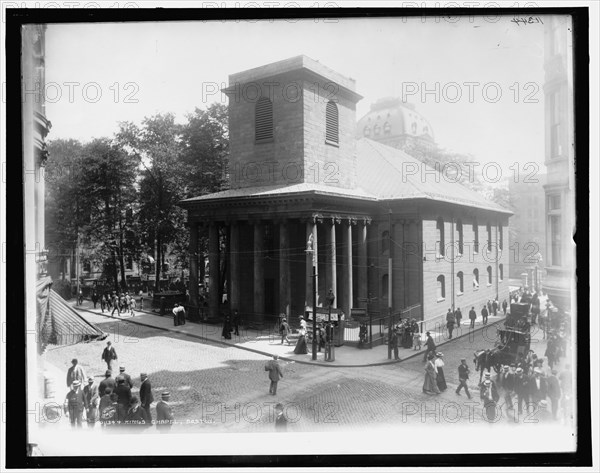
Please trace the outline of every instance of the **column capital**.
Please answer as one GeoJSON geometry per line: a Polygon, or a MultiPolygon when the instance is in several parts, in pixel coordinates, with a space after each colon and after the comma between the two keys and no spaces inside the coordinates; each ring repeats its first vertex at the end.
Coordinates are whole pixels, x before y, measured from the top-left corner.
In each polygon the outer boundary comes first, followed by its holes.
{"type": "Polygon", "coordinates": [[[363,225],[369,225],[373,222],[372,221],[371,217],[363,217],[362,220],[363,225]]]}
{"type": "MultiPolygon", "coordinates": [[[[331,223],[332,225],[341,224],[342,219],[341,216],[337,215],[332,215],[330,218],[331,219],[331,223]]],[[[327,219],[329,220],[329,218],[327,219]]]]}

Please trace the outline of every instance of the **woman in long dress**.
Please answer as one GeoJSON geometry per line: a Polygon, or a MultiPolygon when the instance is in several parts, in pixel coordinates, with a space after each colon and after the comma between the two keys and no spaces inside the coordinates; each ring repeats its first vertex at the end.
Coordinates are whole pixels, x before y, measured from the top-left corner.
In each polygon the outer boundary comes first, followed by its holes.
{"type": "Polygon", "coordinates": [[[411,326],[408,320],[409,319],[405,319],[403,326],[404,326],[404,332],[401,343],[403,348],[412,348],[413,340],[413,335],[411,326]]]}
{"type": "Polygon", "coordinates": [[[436,371],[434,361],[434,355],[435,354],[431,353],[428,355],[428,359],[425,370],[425,378],[423,388],[423,392],[427,394],[440,394],[440,391],[437,385],[436,380],[436,371]]]}
{"type": "Polygon", "coordinates": [[[308,353],[307,349],[306,338],[306,330],[303,325],[302,327],[301,325],[299,332],[299,338],[295,348],[294,351],[295,354],[306,354],[308,353]]]}
{"type": "Polygon", "coordinates": [[[445,379],[443,368],[445,364],[443,360],[443,353],[438,352],[435,359],[434,363],[436,370],[436,379],[437,385],[440,391],[444,391],[447,389],[447,385],[445,379]]]}

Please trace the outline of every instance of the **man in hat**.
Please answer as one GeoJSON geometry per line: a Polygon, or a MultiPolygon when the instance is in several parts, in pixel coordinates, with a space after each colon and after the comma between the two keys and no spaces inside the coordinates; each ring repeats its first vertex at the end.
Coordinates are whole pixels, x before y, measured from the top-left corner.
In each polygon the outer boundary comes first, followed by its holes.
{"type": "Polygon", "coordinates": [[[536,405],[542,400],[546,399],[548,391],[545,377],[543,377],[543,373],[541,368],[537,367],[533,369],[533,377],[529,380],[530,400],[532,402],[536,405]]]}
{"type": "Polygon", "coordinates": [[[78,363],[78,361],[75,357],[72,361],[72,366],[68,370],[66,379],[67,387],[71,387],[74,381],[77,380],[81,383],[85,382],[86,378],[85,373],[82,367],[78,363]]]}
{"type": "Polygon", "coordinates": [[[111,302],[113,309],[111,313],[111,317],[115,316],[114,315],[115,310],[116,312],[119,317],[121,312],[120,307],[120,303],[119,298],[116,293],[116,291],[113,291],[113,296],[112,294],[111,302]]]}
{"type": "Polygon", "coordinates": [[[141,383],[139,395],[140,395],[141,406],[146,410],[147,419],[148,423],[152,421],[151,410],[150,408],[151,404],[154,400],[152,390],[151,383],[146,373],[141,373],[140,377],[141,379],[141,383]]]}
{"type": "Polygon", "coordinates": [[[462,313],[460,308],[457,308],[455,312],[456,327],[458,331],[459,329],[460,331],[461,327],[462,313]]]}
{"type": "Polygon", "coordinates": [[[131,388],[125,383],[125,379],[121,376],[117,376],[116,381],[117,379],[117,385],[114,391],[118,397],[118,404],[124,407],[126,413],[129,406],[132,396],[131,392],[131,388]]]}
{"type": "Polygon", "coordinates": [[[452,339],[453,335],[454,325],[455,327],[456,320],[455,316],[451,309],[449,308],[447,313],[446,316],[446,324],[448,331],[449,335],[449,339],[452,339]]]}
{"type": "Polygon", "coordinates": [[[161,401],[157,402],[156,408],[157,422],[156,420],[157,429],[164,431],[168,431],[171,427],[174,421],[174,418],[171,407],[168,403],[170,399],[170,392],[164,391],[161,395],[161,401]]]}
{"type": "MultiPolygon", "coordinates": [[[[482,320],[483,325],[486,325],[488,321],[489,312],[490,312],[486,306],[484,305],[481,310],[482,320]]],[[[491,305],[491,304],[488,300],[488,305],[492,306],[491,305]]]]}
{"type": "Polygon", "coordinates": [[[470,327],[472,330],[475,326],[475,321],[477,317],[476,310],[475,312],[474,305],[469,312],[470,326],[470,327]]]}
{"type": "Polygon", "coordinates": [[[291,341],[287,338],[290,332],[290,328],[285,317],[281,319],[281,323],[279,329],[279,330],[281,337],[281,344],[283,344],[285,340],[289,346],[291,341]]]}
{"type": "Polygon", "coordinates": [[[499,395],[492,380],[487,377],[483,382],[480,388],[480,398],[483,402],[487,420],[490,421],[496,421],[496,405],[499,399],[499,395]]]}
{"type": "Polygon", "coordinates": [[[460,392],[463,387],[469,399],[471,399],[471,395],[468,388],[467,381],[469,378],[470,370],[467,364],[467,360],[465,358],[461,358],[461,362],[458,367],[458,371],[459,385],[455,392],[460,396],[460,392]]]}
{"type": "Polygon", "coordinates": [[[98,387],[94,385],[94,379],[91,377],[88,378],[88,383],[83,389],[84,394],[86,402],[87,410],[87,417],[88,425],[93,427],[96,421],[97,414],[98,396],[98,387]]]}
{"type": "Polygon", "coordinates": [[[395,328],[392,332],[391,338],[390,340],[391,346],[393,350],[395,360],[399,360],[400,359],[399,355],[398,338],[399,340],[398,328],[395,328]]]}
{"type": "Polygon", "coordinates": [[[117,355],[115,350],[110,341],[109,342],[108,340],[107,345],[104,349],[102,354],[101,359],[106,362],[107,366],[107,370],[113,370],[113,362],[117,360],[117,355]]]}
{"type": "Polygon", "coordinates": [[[133,388],[133,384],[131,376],[125,372],[125,368],[124,366],[120,366],[119,369],[120,372],[118,376],[122,377],[125,381],[125,383],[131,388],[129,389],[133,388]]]}
{"type": "Polygon", "coordinates": [[[284,408],[282,404],[278,403],[275,407],[275,431],[286,431],[287,429],[288,420],[284,413],[284,408]]]}
{"type": "Polygon", "coordinates": [[[109,389],[111,393],[115,391],[114,390],[116,386],[116,382],[114,378],[112,378],[112,373],[109,369],[105,373],[105,378],[100,384],[98,388],[98,392],[101,393],[105,393],[106,389],[109,389]]]}
{"type": "Polygon", "coordinates": [[[434,355],[435,355],[436,349],[437,348],[435,343],[429,331],[427,331],[426,334],[426,343],[425,341],[426,349],[423,361],[426,362],[430,353],[434,355]]]}
{"type": "Polygon", "coordinates": [[[507,410],[513,410],[513,401],[512,397],[515,392],[515,375],[516,365],[517,364],[513,363],[509,366],[504,366],[504,371],[501,378],[501,386],[504,391],[504,396],[505,402],[507,406],[507,410]]]}
{"type": "Polygon", "coordinates": [[[82,389],[81,388],[81,380],[74,380],[71,386],[71,390],[66,394],[63,410],[68,414],[70,421],[71,427],[82,427],[82,415],[85,407],[87,408],[86,400],[82,389]]]}
{"type": "Polygon", "coordinates": [[[528,390],[529,392],[528,380],[525,375],[522,367],[517,367],[515,376],[514,381],[514,386],[515,392],[517,396],[518,410],[519,416],[522,412],[522,407],[524,403],[526,410],[528,412],[528,390]]]}
{"type": "Polygon", "coordinates": [[[269,393],[276,396],[277,386],[278,382],[280,378],[283,378],[283,374],[280,366],[278,362],[278,356],[273,354],[273,358],[267,362],[264,369],[269,372],[270,386],[269,393]]]}
{"type": "Polygon", "coordinates": [[[106,388],[106,389],[103,393],[102,397],[100,399],[98,408],[101,421],[102,423],[102,413],[106,410],[104,409],[112,404],[111,397],[112,391],[110,388],[106,388]]]}

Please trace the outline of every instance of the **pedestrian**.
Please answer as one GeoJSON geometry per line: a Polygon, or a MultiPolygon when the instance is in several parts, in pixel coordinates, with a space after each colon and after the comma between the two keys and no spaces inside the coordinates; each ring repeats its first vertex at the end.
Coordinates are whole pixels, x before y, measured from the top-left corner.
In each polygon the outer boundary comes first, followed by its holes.
{"type": "Polygon", "coordinates": [[[535,367],[533,370],[533,376],[529,380],[529,390],[530,402],[533,402],[534,409],[538,406],[540,401],[546,399],[548,391],[546,380],[543,376],[543,372],[541,368],[535,367]]]}
{"type": "Polygon", "coordinates": [[[428,358],[425,370],[425,377],[423,387],[423,392],[427,394],[440,394],[440,391],[437,385],[435,363],[434,359],[435,357],[434,353],[429,353],[428,358]]]}
{"type": "Polygon", "coordinates": [[[496,316],[497,316],[497,313],[499,306],[497,298],[493,300],[492,305],[493,315],[496,316]]]}
{"type": "Polygon", "coordinates": [[[141,405],[146,412],[146,418],[149,424],[152,422],[151,405],[154,400],[152,390],[151,383],[146,373],[141,373],[140,377],[141,381],[140,389],[139,393],[141,405]]]}
{"type": "Polygon", "coordinates": [[[527,413],[529,409],[528,402],[528,390],[529,392],[528,380],[523,371],[523,367],[517,367],[516,371],[516,375],[514,379],[514,387],[516,395],[517,395],[518,413],[520,416],[522,413],[522,406],[525,405],[527,413]]]}
{"type": "Polygon", "coordinates": [[[502,303],[502,309],[505,316],[506,316],[507,312],[508,304],[505,298],[502,303]]]}
{"type": "Polygon", "coordinates": [[[114,390],[118,397],[118,404],[123,407],[126,413],[129,406],[132,396],[131,392],[131,388],[125,383],[125,378],[121,377],[122,376],[117,376],[116,380],[117,384],[114,390]]]}
{"type": "Polygon", "coordinates": [[[300,321],[300,325],[302,329],[303,327],[306,332],[307,327],[307,323],[303,316],[299,316],[300,321]]]}
{"type": "Polygon", "coordinates": [[[288,338],[289,332],[290,334],[290,329],[289,325],[286,320],[286,318],[282,318],[279,329],[279,331],[281,338],[281,344],[283,344],[285,340],[286,341],[289,347],[290,344],[290,340],[288,338]]]}
{"type": "Polygon", "coordinates": [[[116,293],[116,291],[114,291],[111,300],[112,308],[111,317],[113,317],[116,310],[118,316],[120,317],[121,313],[119,301],[119,299],[116,293]]]}
{"type": "Polygon", "coordinates": [[[178,303],[174,303],[174,306],[172,310],[173,316],[173,322],[174,326],[176,326],[180,325],[180,319],[179,315],[180,307],[178,303]]]}
{"type": "Polygon", "coordinates": [[[483,325],[485,325],[487,324],[489,312],[485,305],[484,305],[481,312],[482,317],[482,321],[483,325]]]}
{"type": "Polygon", "coordinates": [[[270,385],[269,392],[272,395],[276,395],[277,387],[278,382],[280,378],[283,378],[283,374],[280,366],[278,362],[278,356],[273,354],[273,358],[266,363],[264,369],[269,372],[270,385]]]}
{"type": "Polygon", "coordinates": [[[79,289],[78,298],[78,305],[82,305],[84,299],[82,289],[79,289]]]}
{"type": "Polygon", "coordinates": [[[444,373],[443,368],[445,364],[443,360],[443,354],[440,352],[438,352],[434,361],[436,372],[436,382],[439,389],[442,392],[446,390],[447,386],[444,373]]]}
{"type": "Polygon", "coordinates": [[[413,343],[412,332],[412,326],[409,320],[405,319],[402,324],[403,332],[401,338],[399,339],[399,343],[402,348],[411,348],[413,343]]]}
{"type": "Polygon", "coordinates": [[[94,402],[98,397],[98,386],[94,386],[94,380],[92,377],[88,377],[88,381],[87,386],[83,387],[84,397],[85,395],[86,404],[88,407],[88,411],[87,415],[88,419],[89,424],[90,411],[89,413],[90,406],[92,406],[94,402]]]}
{"type": "Polygon", "coordinates": [[[86,381],[86,377],[85,373],[82,367],[78,363],[78,361],[75,357],[72,361],[72,366],[68,370],[66,380],[67,387],[71,387],[74,381],[80,381],[80,384],[86,381]]]}
{"type": "Polygon", "coordinates": [[[458,331],[461,327],[462,313],[460,308],[457,308],[455,312],[456,327],[458,331]]]}
{"type": "Polygon", "coordinates": [[[109,394],[113,392],[114,392],[116,386],[116,382],[114,378],[112,378],[112,374],[111,370],[107,370],[105,373],[105,378],[100,384],[98,388],[99,393],[104,393],[107,389],[110,391],[109,394]]]}
{"type": "Polygon", "coordinates": [[[133,384],[132,379],[130,375],[126,373],[125,368],[124,366],[120,366],[119,369],[119,375],[117,375],[121,377],[125,380],[125,384],[126,384],[131,388],[129,389],[133,388],[133,384]]]}
{"type": "Polygon", "coordinates": [[[426,340],[425,344],[426,346],[426,350],[424,356],[424,361],[427,361],[430,355],[435,357],[436,345],[429,331],[427,331],[426,334],[426,340]]]}
{"type": "Polygon", "coordinates": [[[551,374],[547,379],[547,394],[551,401],[552,416],[554,420],[557,420],[558,407],[561,396],[561,391],[560,384],[559,380],[557,376],[558,372],[554,369],[552,369],[551,374]]]}
{"type": "Polygon", "coordinates": [[[515,379],[516,375],[515,370],[517,365],[513,363],[509,366],[505,366],[505,371],[502,377],[502,383],[501,385],[504,391],[504,395],[505,403],[507,406],[507,410],[513,410],[513,399],[512,397],[515,393],[515,379]]]}
{"type": "Polygon", "coordinates": [[[280,432],[288,430],[287,429],[288,420],[284,413],[284,406],[280,403],[275,404],[275,430],[280,432]]]}
{"type": "Polygon", "coordinates": [[[458,371],[459,385],[455,392],[460,396],[460,392],[464,387],[464,390],[467,395],[468,399],[471,399],[471,395],[469,391],[467,382],[469,378],[470,370],[468,366],[465,358],[461,358],[461,362],[458,367],[458,371]]]}
{"type": "Polygon", "coordinates": [[[137,396],[132,396],[131,401],[129,406],[125,417],[124,424],[135,427],[143,427],[147,426],[145,410],[142,407],[137,396]]]}
{"type": "Polygon", "coordinates": [[[390,344],[394,354],[394,358],[395,360],[399,360],[400,359],[399,355],[398,340],[399,336],[397,328],[396,330],[395,328],[392,332],[390,339],[390,344]]]}
{"type": "Polygon", "coordinates": [[[413,350],[421,350],[421,341],[420,328],[418,322],[417,323],[415,319],[412,319],[411,328],[412,335],[413,339],[413,350]]]}
{"type": "Polygon", "coordinates": [[[105,402],[105,397],[101,400],[100,417],[100,422],[103,427],[110,427],[118,425],[121,421],[120,416],[122,413],[119,407],[118,401],[118,397],[114,392],[108,395],[108,403],[105,402]]]}
{"type": "Polygon", "coordinates": [[[306,354],[308,353],[306,340],[306,329],[305,327],[301,325],[299,331],[299,337],[295,347],[294,352],[296,354],[306,354]]]}
{"type": "Polygon", "coordinates": [[[66,395],[63,408],[65,413],[69,416],[71,427],[82,427],[82,417],[84,409],[87,408],[85,397],[82,389],[81,388],[81,381],[77,379],[72,382],[71,389],[66,395]]]}
{"type": "Polygon", "coordinates": [[[170,392],[164,391],[161,395],[161,401],[158,402],[156,406],[156,418],[157,416],[156,425],[158,430],[164,432],[169,431],[174,422],[174,417],[171,406],[169,405],[170,397],[170,392]]]}
{"type": "Polygon", "coordinates": [[[492,309],[493,307],[492,302],[493,301],[489,300],[488,299],[487,304],[488,315],[492,314],[492,309]]]}
{"type": "Polygon", "coordinates": [[[486,415],[486,419],[491,422],[496,420],[496,405],[499,399],[499,396],[497,391],[493,389],[493,383],[490,379],[486,379],[483,383],[480,389],[480,398],[483,402],[486,415]]]}
{"type": "Polygon", "coordinates": [[[446,315],[446,326],[448,330],[449,335],[449,339],[452,339],[453,335],[454,326],[456,322],[456,320],[454,315],[451,310],[452,309],[448,309],[448,311],[446,315]]]}
{"type": "Polygon", "coordinates": [[[102,396],[99,401],[98,409],[99,413],[99,418],[101,422],[102,420],[102,414],[104,411],[106,407],[110,406],[112,402],[111,399],[112,390],[110,388],[106,388],[102,396]]]}
{"type": "Polygon", "coordinates": [[[103,351],[101,359],[106,362],[107,366],[107,370],[113,371],[113,362],[116,362],[117,358],[117,354],[115,350],[110,341],[108,341],[106,346],[103,351]]]}
{"type": "Polygon", "coordinates": [[[223,337],[228,340],[232,338],[231,335],[232,330],[231,323],[229,316],[226,316],[224,322],[222,332],[222,337],[223,337]]]}
{"type": "Polygon", "coordinates": [[[239,329],[240,319],[238,310],[236,309],[233,314],[233,323],[234,335],[239,336],[239,329]]]}
{"type": "Polygon", "coordinates": [[[98,302],[98,295],[96,291],[97,290],[93,290],[92,296],[93,308],[96,309],[96,306],[98,302]]]}
{"type": "Polygon", "coordinates": [[[469,312],[470,325],[470,329],[473,329],[475,326],[475,321],[477,317],[476,311],[475,310],[473,306],[469,312]]]}

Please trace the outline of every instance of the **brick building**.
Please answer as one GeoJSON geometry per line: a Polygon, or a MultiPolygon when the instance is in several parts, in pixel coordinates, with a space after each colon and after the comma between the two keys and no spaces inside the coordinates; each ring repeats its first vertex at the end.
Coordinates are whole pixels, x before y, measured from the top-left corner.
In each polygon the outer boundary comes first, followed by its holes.
{"type": "Polygon", "coordinates": [[[299,316],[313,303],[313,263],[317,273],[318,306],[323,306],[330,288],[336,296],[334,305],[348,315],[351,308],[364,307],[367,296],[377,299],[369,308],[385,312],[390,304],[394,313],[405,312],[418,319],[430,319],[445,314],[449,307],[479,306],[493,297],[508,298],[508,273],[507,228],[509,212],[463,186],[444,180],[438,173],[401,151],[366,138],[356,139],[356,103],[362,98],[356,91],[354,81],[303,55],[229,76],[231,85],[223,91],[229,96],[230,144],[230,190],[183,200],[181,204],[187,210],[190,229],[190,294],[193,313],[198,304],[198,243],[199,232],[209,234],[209,311],[215,317],[220,311],[219,281],[226,279],[230,310],[236,309],[248,319],[283,313],[299,316]]]}

